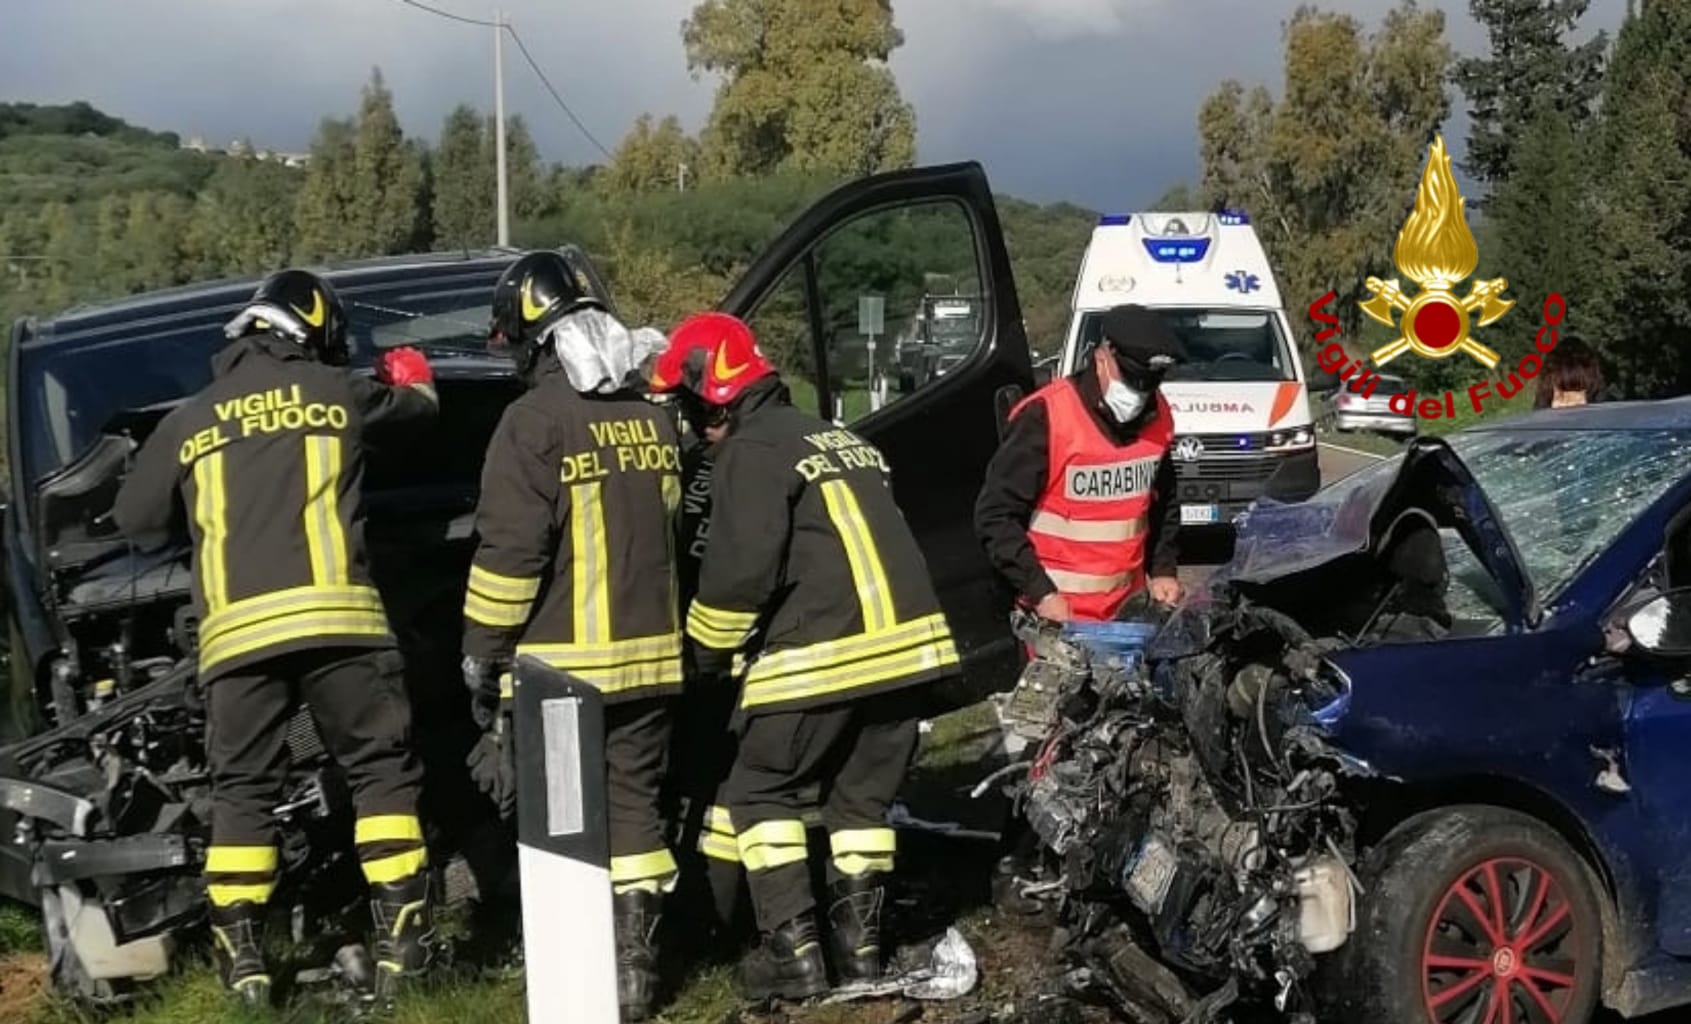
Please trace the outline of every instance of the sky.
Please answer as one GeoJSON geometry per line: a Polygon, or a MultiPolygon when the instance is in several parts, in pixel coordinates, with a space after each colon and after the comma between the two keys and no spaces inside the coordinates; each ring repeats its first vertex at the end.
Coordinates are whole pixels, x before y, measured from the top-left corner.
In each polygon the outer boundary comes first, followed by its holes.
{"type": "MultiPolygon", "coordinates": [[[[1226,78],[1278,87],[1282,55],[1281,27],[1297,0],[894,0],[895,15],[907,41],[891,60],[905,96],[917,109],[919,161],[980,160],[997,190],[1040,202],[1067,200],[1097,209],[1132,209],[1153,202],[1169,185],[1197,177],[1195,117],[1204,97],[1226,78]]],[[[82,99],[136,124],[224,144],[245,136],[262,148],[304,151],[320,118],[351,113],[373,66],[383,69],[406,132],[433,140],[447,111],[460,102],[493,107],[493,31],[440,18],[392,0],[0,0],[0,101],[63,102],[82,99]]],[[[639,113],[677,114],[691,130],[702,124],[716,83],[692,78],[686,69],[679,28],[695,0],[426,0],[468,17],[491,18],[499,2],[542,69],[599,143],[612,149],[639,113]]],[[[525,116],[545,159],[580,165],[603,157],[566,117],[512,47],[506,46],[507,111],[525,116]]],[[[1462,2],[1421,2],[1447,12],[1447,35],[1460,53],[1482,52],[1485,38],[1462,2]]],[[[1372,29],[1395,0],[1324,0],[1318,6],[1350,12],[1372,29]]],[[[1619,26],[1626,0],[1593,0],[1585,25],[1591,31],[1619,26]]],[[[1458,95],[1446,142],[1460,155],[1465,127],[1458,95]]]]}

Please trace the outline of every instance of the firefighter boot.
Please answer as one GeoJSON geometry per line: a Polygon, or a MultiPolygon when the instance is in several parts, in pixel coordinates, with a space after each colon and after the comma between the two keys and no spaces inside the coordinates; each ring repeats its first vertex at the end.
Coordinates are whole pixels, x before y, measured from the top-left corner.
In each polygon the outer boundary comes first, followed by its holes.
{"type": "Polygon", "coordinates": [[[884,876],[876,871],[856,876],[841,876],[829,885],[831,904],[829,913],[831,947],[835,968],[842,986],[877,981],[881,975],[881,917],[885,899],[884,876]]]}
{"type": "Polygon", "coordinates": [[[739,970],[739,981],[743,996],[755,1002],[776,998],[799,1001],[825,993],[829,988],[824,957],[816,923],[812,915],[808,912],[763,935],[762,943],[742,960],[739,970]]]}
{"type": "Polygon", "coordinates": [[[240,902],[230,906],[210,908],[210,922],[215,954],[223,982],[232,995],[249,1008],[266,1008],[270,1005],[271,979],[266,966],[263,944],[264,906],[250,902],[240,902]]]}
{"type": "Polygon", "coordinates": [[[623,1022],[644,1021],[650,1016],[658,983],[655,935],[661,919],[659,894],[640,888],[614,894],[614,921],[616,945],[618,1001],[623,1022]]]}
{"type": "Polygon", "coordinates": [[[426,973],[433,964],[436,940],[433,918],[429,874],[424,871],[397,882],[371,885],[371,912],[374,931],[375,991],[378,1001],[390,1005],[401,989],[426,973]]]}

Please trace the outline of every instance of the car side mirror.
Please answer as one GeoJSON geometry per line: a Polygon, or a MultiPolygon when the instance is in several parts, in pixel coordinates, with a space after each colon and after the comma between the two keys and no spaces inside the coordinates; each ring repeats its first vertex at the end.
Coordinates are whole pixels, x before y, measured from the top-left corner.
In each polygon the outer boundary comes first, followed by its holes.
{"type": "Polygon", "coordinates": [[[1660,657],[1691,657],[1691,588],[1679,588],[1665,592],[1630,613],[1625,622],[1625,631],[1635,649],[1660,657]]]}
{"type": "Polygon", "coordinates": [[[1043,387],[1051,382],[1053,375],[1052,364],[1048,363],[1037,364],[1033,369],[1033,378],[1036,388],[1043,387]]]}

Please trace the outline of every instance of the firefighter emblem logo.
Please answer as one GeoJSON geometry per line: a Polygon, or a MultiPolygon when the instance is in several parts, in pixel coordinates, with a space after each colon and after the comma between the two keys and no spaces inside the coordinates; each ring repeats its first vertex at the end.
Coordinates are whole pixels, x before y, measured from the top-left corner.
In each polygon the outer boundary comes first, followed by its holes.
{"type": "Polygon", "coordinates": [[[1410,349],[1425,358],[1444,359],[1463,351],[1488,369],[1496,369],[1499,354],[1472,337],[1472,330],[1493,324],[1515,304],[1502,296],[1508,285],[1504,278],[1473,282],[1467,297],[1459,297],[1455,291],[1478,267],[1478,246],[1466,220],[1464,201],[1458,189],[1442,137],[1436,136],[1417,191],[1414,209],[1397,237],[1393,261],[1399,272],[1421,287],[1417,295],[1404,294],[1396,278],[1384,281],[1370,276],[1365,283],[1372,297],[1358,305],[1372,319],[1401,331],[1400,338],[1373,351],[1373,362],[1382,366],[1410,349]]]}

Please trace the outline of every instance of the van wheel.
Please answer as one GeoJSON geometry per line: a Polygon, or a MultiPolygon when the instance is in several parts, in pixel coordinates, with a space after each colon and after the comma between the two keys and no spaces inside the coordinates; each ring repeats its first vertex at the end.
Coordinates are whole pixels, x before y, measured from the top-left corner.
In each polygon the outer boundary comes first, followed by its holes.
{"type": "Polygon", "coordinates": [[[1341,955],[1336,1001],[1346,1009],[1341,1019],[1394,1024],[1464,1024],[1483,1021],[1525,1024],[1589,1024],[1598,1002],[1601,972],[1601,925],[1599,900],[1586,864],[1549,828],[1524,814],[1488,806],[1461,806],[1421,814],[1399,825],[1369,856],[1363,870],[1365,887],[1355,933],[1341,955]]]}

